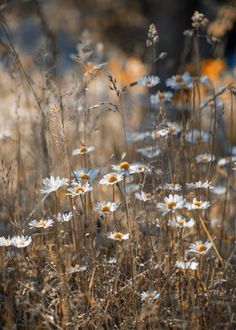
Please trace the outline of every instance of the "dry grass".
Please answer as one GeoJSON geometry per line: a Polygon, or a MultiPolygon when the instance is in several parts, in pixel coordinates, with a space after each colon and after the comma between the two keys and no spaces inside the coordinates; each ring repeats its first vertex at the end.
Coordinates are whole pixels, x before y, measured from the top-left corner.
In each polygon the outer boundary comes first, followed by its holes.
{"type": "MultiPolygon", "coordinates": [[[[11,61],[9,67],[1,67],[1,130],[1,134],[0,197],[0,236],[5,238],[21,235],[32,237],[24,248],[11,241],[0,240],[0,328],[5,329],[222,329],[235,329],[236,322],[235,264],[236,260],[235,195],[235,179],[233,145],[235,141],[235,77],[224,71],[203,83],[200,79],[200,64],[199,31],[207,25],[204,17],[196,13],[192,19],[192,27],[185,33],[194,46],[192,68],[195,76],[184,81],[179,77],[170,87],[181,86],[172,92],[174,97],[168,102],[164,102],[169,96],[157,91],[158,87],[152,87],[151,92],[158,96],[154,105],[150,106],[147,89],[135,75],[163,60],[166,56],[158,53],[159,36],[153,24],[149,30],[147,46],[154,55],[153,62],[146,67],[136,60],[131,62],[133,73],[108,57],[108,64],[90,60],[92,51],[90,43],[80,42],[77,54],[73,56],[77,63],[76,72],[67,71],[58,76],[55,60],[54,74],[51,66],[53,58],[39,71],[36,64],[29,77],[15,48],[6,22],[2,20],[11,61]],[[67,178],[67,182],[43,193],[43,179],[50,176],[67,178]],[[109,71],[112,67],[118,70],[123,84],[109,71]],[[208,181],[202,188],[187,184],[208,181]],[[101,182],[105,175],[114,172],[108,179],[108,185],[101,182]],[[148,157],[138,149],[150,148],[148,157]],[[201,163],[198,156],[206,153],[201,163]],[[109,213],[115,204],[118,209],[109,213]],[[191,136],[193,129],[198,130],[196,134],[191,136]],[[220,104],[220,100],[224,100],[225,108],[220,104]],[[96,203],[106,201],[102,207],[96,203]],[[94,170],[87,174],[86,169],[94,170]],[[122,178],[116,181],[121,172],[122,178]],[[141,197],[137,194],[145,191],[141,197]]],[[[39,7],[38,14],[51,47],[50,54],[55,57],[53,35],[39,7]]]]}

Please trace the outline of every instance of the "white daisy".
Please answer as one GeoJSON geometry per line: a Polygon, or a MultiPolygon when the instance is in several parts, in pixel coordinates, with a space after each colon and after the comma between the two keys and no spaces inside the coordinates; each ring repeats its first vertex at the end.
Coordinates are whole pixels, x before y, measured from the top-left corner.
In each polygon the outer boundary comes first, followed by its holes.
{"type": "Polygon", "coordinates": [[[144,140],[146,138],[150,137],[150,132],[127,132],[126,135],[127,141],[132,142],[138,142],[144,140]]]}
{"type": "Polygon", "coordinates": [[[109,185],[113,185],[123,180],[124,176],[122,175],[124,174],[118,173],[111,172],[113,173],[109,173],[105,175],[104,176],[99,182],[99,184],[109,185]]]}
{"type": "Polygon", "coordinates": [[[199,265],[199,263],[195,261],[176,261],[175,266],[177,268],[183,270],[197,270],[199,265]]]}
{"type": "Polygon", "coordinates": [[[211,154],[203,153],[205,154],[200,154],[195,157],[196,158],[196,162],[199,163],[206,163],[213,162],[215,160],[215,156],[211,154]]]}
{"type": "Polygon", "coordinates": [[[73,182],[71,187],[66,190],[70,193],[65,194],[72,197],[76,197],[82,195],[83,195],[88,192],[93,190],[93,189],[87,181],[85,184],[83,184],[79,182],[73,182]]]}
{"type": "Polygon", "coordinates": [[[73,174],[79,182],[81,180],[90,182],[91,184],[94,181],[99,174],[99,170],[95,170],[83,168],[81,169],[77,169],[73,170],[73,174]]]}
{"type": "Polygon", "coordinates": [[[214,189],[214,186],[213,188],[212,183],[207,180],[208,181],[203,182],[203,183],[200,181],[198,181],[194,183],[186,183],[187,190],[188,189],[214,189]]]}
{"type": "Polygon", "coordinates": [[[72,151],[72,156],[78,155],[82,155],[90,153],[94,151],[95,149],[95,147],[93,146],[87,147],[83,145],[84,146],[79,147],[81,148],[75,149],[72,151]]]}
{"type": "Polygon", "coordinates": [[[112,202],[108,202],[102,201],[103,202],[99,202],[95,204],[94,210],[101,214],[106,215],[107,215],[116,211],[119,205],[115,204],[117,203],[112,202]]]}
{"type": "Polygon", "coordinates": [[[66,185],[67,185],[68,180],[65,178],[56,177],[50,176],[50,178],[47,178],[43,179],[43,188],[39,191],[43,194],[48,195],[52,192],[54,192],[58,190],[60,188],[66,185]]]}
{"type": "Polygon", "coordinates": [[[164,203],[159,203],[157,204],[157,208],[159,208],[163,215],[164,215],[172,211],[173,211],[184,208],[185,200],[182,196],[175,194],[174,195],[170,194],[169,196],[164,198],[164,203]]]}
{"type": "Polygon", "coordinates": [[[53,226],[54,221],[51,219],[42,219],[38,220],[33,220],[30,222],[29,223],[30,229],[35,228],[40,228],[47,229],[49,227],[53,226]]]}
{"type": "Polygon", "coordinates": [[[12,244],[11,238],[8,236],[8,238],[2,237],[0,237],[0,246],[11,246],[12,244]]]}
{"type": "Polygon", "coordinates": [[[141,296],[141,301],[149,301],[149,302],[154,300],[158,299],[158,298],[160,295],[157,291],[153,290],[150,290],[142,292],[140,296],[141,296]]]}
{"type": "Polygon", "coordinates": [[[189,89],[193,88],[193,82],[192,78],[189,73],[186,72],[182,75],[176,75],[171,77],[166,80],[166,86],[171,88],[175,90],[185,89],[189,89]]]}
{"type": "Polygon", "coordinates": [[[168,128],[165,128],[161,129],[153,131],[151,135],[153,139],[162,138],[167,137],[169,134],[169,130],[168,128]]]}
{"type": "Polygon", "coordinates": [[[199,254],[203,255],[207,253],[212,246],[213,245],[209,242],[202,243],[204,242],[201,241],[197,241],[197,242],[190,244],[189,249],[188,247],[188,252],[196,253],[199,254]]]}
{"type": "Polygon", "coordinates": [[[204,143],[208,142],[209,138],[209,134],[207,132],[196,130],[198,129],[192,129],[186,134],[185,138],[187,142],[192,143],[204,143]]]}
{"type": "Polygon", "coordinates": [[[195,197],[191,203],[187,202],[186,201],[185,207],[189,210],[195,210],[206,209],[210,207],[210,202],[208,201],[203,201],[199,200],[196,198],[195,197]]]}
{"type": "Polygon", "coordinates": [[[159,184],[158,189],[164,190],[175,191],[180,191],[182,190],[182,186],[179,184],[170,183],[166,183],[164,185],[160,185],[159,184]]]}
{"type": "Polygon", "coordinates": [[[195,224],[195,220],[193,218],[187,219],[186,220],[183,216],[179,215],[177,217],[173,219],[168,221],[168,225],[179,228],[192,228],[195,224]]]}
{"type": "Polygon", "coordinates": [[[165,103],[171,102],[171,101],[173,97],[173,93],[169,92],[162,92],[158,91],[157,94],[154,94],[150,95],[150,103],[154,105],[159,105],[165,103]]]}
{"type": "Polygon", "coordinates": [[[137,192],[136,191],[135,196],[137,199],[145,202],[151,199],[152,197],[151,193],[146,193],[143,191],[139,192],[141,193],[137,192]]]}
{"type": "Polygon", "coordinates": [[[72,219],[73,215],[72,212],[64,212],[62,213],[58,213],[57,216],[57,221],[60,222],[68,222],[72,219]]]}
{"type": "Polygon", "coordinates": [[[153,87],[159,84],[160,80],[161,79],[157,76],[145,76],[141,78],[137,81],[137,83],[138,85],[146,87],[153,87]]]}
{"type": "Polygon", "coordinates": [[[177,135],[178,134],[183,130],[182,125],[176,122],[166,122],[166,124],[169,130],[169,133],[173,135],[177,135]]]}
{"type": "Polygon", "coordinates": [[[145,166],[141,164],[131,164],[126,161],[124,161],[119,164],[120,165],[112,165],[112,170],[114,171],[126,173],[130,174],[141,173],[145,171],[145,166]]]}
{"type": "Polygon", "coordinates": [[[215,186],[212,190],[211,192],[216,195],[221,195],[225,194],[227,189],[226,186],[222,186],[218,185],[219,186],[215,186]]]}
{"type": "Polygon", "coordinates": [[[16,236],[12,237],[11,241],[13,246],[17,247],[18,248],[22,248],[27,247],[30,243],[31,245],[32,239],[30,236],[26,236],[20,235],[22,236],[16,236]]]}
{"type": "Polygon", "coordinates": [[[159,156],[161,152],[161,149],[157,146],[154,147],[150,146],[149,147],[141,148],[137,149],[136,151],[140,153],[144,156],[148,158],[151,158],[159,156]]]}
{"type": "Polygon", "coordinates": [[[108,237],[109,238],[113,240],[116,240],[120,241],[129,239],[129,233],[124,234],[120,232],[111,232],[107,235],[108,237]]]}

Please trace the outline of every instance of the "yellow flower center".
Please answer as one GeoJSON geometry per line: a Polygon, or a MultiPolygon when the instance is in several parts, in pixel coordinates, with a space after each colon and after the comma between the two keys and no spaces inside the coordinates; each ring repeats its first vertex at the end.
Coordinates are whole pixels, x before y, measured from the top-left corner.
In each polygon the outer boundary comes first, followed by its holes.
{"type": "Polygon", "coordinates": [[[197,207],[201,207],[202,202],[198,200],[194,200],[193,203],[193,205],[197,207]]]}
{"type": "Polygon", "coordinates": [[[37,227],[44,227],[46,224],[46,220],[42,219],[40,219],[37,223],[37,227]]]}
{"type": "Polygon", "coordinates": [[[89,180],[89,174],[87,173],[81,173],[80,176],[81,179],[85,180],[89,180]]]}
{"type": "Polygon", "coordinates": [[[201,244],[196,247],[197,252],[202,252],[207,250],[207,247],[203,244],[201,244]]]}
{"type": "Polygon", "coordinates": [[[26,246],[25,245],[25,242],[24,241],[20,241],[19,243],[18,241],[18,245],[22,247],[26,246]]]}
{"type": "Polygon", "coordinates": [[[196,137],[196,141],[201,142],[203,139],[204,138],[200,135],[199,135],[197,136],[196,137]]]}
{"type": "Polygon", "coordinates": [[[159,95],[159,99],[162,100],[166,97],[165,96],[164,93],[159,92],[158,95],[159,95]]]}
{"type": "Polygon", "coordinates": [[[108,179],[109,184],[110,183],[113,183],[117,181],[117,177],[114,175],[110,175],[108,179]]]}
{"type": "Polygon", "coordinates": [[[128,162],[124,161],[125,162],[121,162],[119,166],[122,170],[128,170],[130,166],[128,162]]]}
{"type": "Polygon", "coordinates": [[[85,191],[84,187],[80,186],[79,186],[75,188],[75,192],[78,194],[83,193],[85,191]]]}
{"type": "Polygon", "coordinates": [[[207,156],[205,156],[201,159],[204,161],[209,161],[209,157],[207,156]]]}
{"type": "Polygon", "coordinates": [[[183,82],[182,76],[181,75],[177,75],[176,78],[176,82],[179,83],[183,82]]]}
{"type": "Polygon", "coordinates": [[[81,153],[85,153],[87,150],[88,149],[84,146],[81,146],[80,149],[79,149],[81,153]]]}
{"type": "Polygon", "coordinates": [[[145,197],[147,198],[151,198],[151,193],[144,193],[145,197]]]}
{"type": "Polygon", "coordinates": [[[123,235],[124,236],[121,232],[117,232],[113,234],[113,238],[120,239],[122,239],[123,235]]]}
{"type": "Polygon", "coordinates": [[[104,205],[101,207],[101,211],[105,213],[110,212],[111,211],[109,206],[108,205],[104,205]]]}
{"type": "Polygon", "coordinates": [[[183,226],[185,222],[182,218],[181,220],[178,220],[178,224],[182,226],[182,224],[183,226]]]}
{"type": "Polygon", "coordinates": [[[168,209],[172,209],[176,206],[176,202],[172,200],[170,201],[168,201],[167,204],[166,203],[168,209]]]}

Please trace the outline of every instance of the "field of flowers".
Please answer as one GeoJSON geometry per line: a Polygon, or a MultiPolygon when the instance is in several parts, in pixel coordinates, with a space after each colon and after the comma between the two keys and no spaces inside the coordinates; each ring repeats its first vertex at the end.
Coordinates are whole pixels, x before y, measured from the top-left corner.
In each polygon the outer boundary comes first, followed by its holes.
{"type": "MultiPolygon", "coordinates": [[[[236,323],[236,187],[236,159],[235,72],[227,72],[223,60],[200,61],[199,36],[205,33],[208,21],[202,13],[194,12],[190,28],[185,33],[188,42],[192,44],[192,63],[164,81],[155,72],[169,54],[158,50],[159,34],[155,25],[151,24],[147,33],[146,47],[153,55],[153,63],[143,64],[138,58],[108,57],[104,63],[100,45],[93,45],[87,40],[80,40],[76,54],[71,54],[71,60],[76,62],[76,70],[69,69],[59,74],[55,71],[56,54],[42,54],[42,62],[32,64],[27,57],[20,57],[15,47],[6,21],[2,20],[1,25],[10,54],[10,61],[1,67],[0,186],[0,328],[5,330],[22,329],[236,329],[236,323]]],[[[220,41],[206,34],[207,39],[212,45],[220,41]]],[[[54,50],[50,30],[45,29],[54,50]]]]}

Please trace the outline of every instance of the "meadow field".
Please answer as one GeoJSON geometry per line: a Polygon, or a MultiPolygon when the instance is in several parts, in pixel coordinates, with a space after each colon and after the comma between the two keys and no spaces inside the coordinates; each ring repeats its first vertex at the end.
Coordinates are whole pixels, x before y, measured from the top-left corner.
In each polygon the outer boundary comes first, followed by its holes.
{"type": "Polygon", "coordinates": [[[166,79],[158,75],[159,69],[164,67],[169,54],[159,48],[160,35],[157,24],[150,24],[142,44],[149,56],[149,63],[136,56],[129,56],[116,47],[106,49],[102,41],[96,43],[87,32],[78,36],[77,51],[65,56],[63,64],[58,56],[53,29],[39,4],[37,14],[43,33],[42,44],[36,54],[25,52],[15,44],[15,32],[20,27],[3,5],[0,9],[1,44],[0,92],[0,328],[5,330],[24,329],[92,329],[150,329],[207,329],[211,330],[236,329],[236,129],[236,68],[229,69],[223,56],[202,59],[201,52],[202,39],[214,49],[219,46],[226,30],[236,21],[236,9],[225,7],[218,22],[209,22],[205,16],[197,11],[193,13],[188,30],[184,31],[186,42],[180,69],[166,79]]]}

